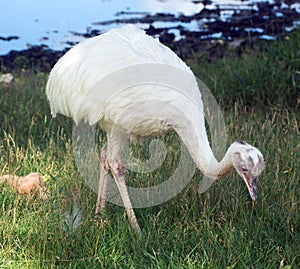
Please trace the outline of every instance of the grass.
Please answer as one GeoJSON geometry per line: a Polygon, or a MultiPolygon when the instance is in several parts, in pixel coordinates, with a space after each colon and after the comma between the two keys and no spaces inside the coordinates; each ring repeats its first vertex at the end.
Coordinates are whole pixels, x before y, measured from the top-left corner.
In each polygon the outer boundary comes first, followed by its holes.
{"type": "Polygon", "coordinates": [[[236,57],[236,51],[229,49],[222,53],[222,59],[216,58],[208,59],[209,63],[201,59],[206,55],[198,55],[190,62],[197,76],[205,81],[216,97],[222,100],[224,106],[232,107],[234,102],[239,101],[239,103],[260,109],[276,104],[282,107],[292,107],[299,106],[300,101],[299,97],[300,87],[300,53],[299,49],[300,45],[300,31],[298,30],[292,34],[276,41],[275,44],[267,42],[261,42],[255,45],[254,48],[245,47],[244,52],[240,57],[236,57]]]}
{"type": "MultiPolygon", "coordinates": [[[[0,185],[0,268],[286,268],[300,268],[299,244],[300,240],[300,189],[299,98],[300,57],[299,52],[300,32],[295,32],[286,40],[280,40],[271,45],[261,45],[260,49],[254,49],[240,57],[234,57],[230,51],[223,59],[211,59],[202,66],[196,58],[191,61],[194,70],[214,92],[222,106],[228,131],[228,143],[241,139],[257,146],[264,154],[267,166],[259,181],[259,199],[255,204],[251,201],[244,184],[234,172],[224,180],[215,183],[206,193],[199,194],[197,190],[201,175],[198,171],[184,191],[170,201],[155,207],[135,210],[144,235],[140,241],[128,226],[128,221],[123,208],[109,203],[101,223],[95,224],[94,219],[96,196],[85,184],[76,168],[72,151],[72,121],[62,116],[52,120],[44,91],[47,73],[16,72],[14,83],[9,87],[0,84],[0,174],[15,173],[22,176],[36,170],[46,175],[46,182],[51,194],[47,200],[33,199],[29,201],[23,196],[19,196],[5,184],[0,185]],[[63,215],[78,200],[83,213],[82,224],[76,231],[65,229],[63,215]]],[[[146,175],[149,179],[164,178],[176,167],[176,145],[178,138],[172,135],[161,138],[175,145],[162,169],[146,175]]],[[[147,157],[147,146],[136,147],[136,155],[147,157]]],[[[139,178],[135,173],[128,173],[128,178],[139,178]]]]}

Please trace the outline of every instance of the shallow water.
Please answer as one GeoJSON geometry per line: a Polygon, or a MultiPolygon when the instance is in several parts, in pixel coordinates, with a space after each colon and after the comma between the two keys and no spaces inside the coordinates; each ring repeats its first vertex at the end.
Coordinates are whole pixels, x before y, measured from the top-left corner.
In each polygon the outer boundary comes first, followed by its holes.
{"type": "MultiPolygon", "coordinates": [[[[159,13],[190,16],[201,12],[204,8],[203,1],[179,0],[72,0],[26,0],[26,6],[24,0],[8,0],[0,5],[1,14],[0,19],[0,55],[6,54],[11,50],[22,50],[34,45],[44,44],[52,49],[60,50],[66,47],[66,42],[75,43],[85,38],[75,33],[84,33],[92,30],[103,32],[120,24],[120,21],[127,20],[131,18],[140,18],[148,14],[154,14],[159,13]]],[[[256,10],[258,2],[265,2],[274,3],[273,0],[266,1],[258,0],[254,0],[248,1],[244,0],[212,0],[210,4],[205,7],[208,9],[220,8],[219,18],[224,21],[230,19],[235,10],[256,10]]],[[[193,20],[187,23],[178,21],[173,22],[157,20],[151,24],[155,27],[172,27],[180,25],[189,30],[196,31],[202,27],[206,20],[199,21],[193,20]]],[[[169,30],[176,35],[176,39],[181,38],[177,30],[169,30]]],[[[294,4],[291,8],[296,8],[300,13],[300,4],[294,4]]],[[[148,28],[150,24],[138,23],[143,28],[148,28]]],[[[281,8],[289,8],[282,0],[281,8]]],[[[260,29],[249,29],[249,31],[260,31],[260,29]]],[[[283,16],[279,10],[277,16],[283,16]]]]}

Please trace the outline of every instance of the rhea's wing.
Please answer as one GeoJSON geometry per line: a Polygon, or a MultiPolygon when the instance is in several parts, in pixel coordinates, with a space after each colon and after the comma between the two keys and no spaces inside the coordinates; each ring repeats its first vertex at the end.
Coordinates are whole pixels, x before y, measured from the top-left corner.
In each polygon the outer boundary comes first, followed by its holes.
{"type": "MultiPolygon", "coordinates": [[[[53,68],[50,74],[46,89],[47,96],[50,102],[51,110],[54,117],[58,112],[71,117],[77,122],[82,119],[95,124],[98,119],[103,106],[112,95],[131,86],[138,83],[153,82],[153,77],[155,82],[162,80],[155,75],[166,78],[162,83],[168,83],[168,76],[172,77],[172,70],[161,70],[153,65],[146,68],[141,68],[143,65],[152,64],[171,66],[188,74],[193,78],[192,72],[180,58],[168,48],[155,39],[147,35],[143,31],[131,25],[112,30],[104,34],[87,40],[80,43],[68,51],[57,63],[53,68]],[[142,74],[137,71],[141,70],[142,74]]],[[[200,91],[195,87],[189,87],[188,83],[182,90],[195,97],[201,103],[200,91]]],[[[175,82],[183,76],[177,74],[175,82]]],[[[138,88],[143,91],[143,86],[138,88]]]]}

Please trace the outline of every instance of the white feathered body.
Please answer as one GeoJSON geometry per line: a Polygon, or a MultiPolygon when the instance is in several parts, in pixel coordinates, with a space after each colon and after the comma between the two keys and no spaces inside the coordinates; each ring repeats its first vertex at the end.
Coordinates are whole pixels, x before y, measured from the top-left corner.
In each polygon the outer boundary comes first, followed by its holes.
{"type": "MultiPolygon", "coordinates": [[[[161,133],[174,128],[179,134],[188,148],[194,160],[199,158],[199,149],[202,149],[203,160],[212,155],[206,135],[201,94],[198,87],[196,79],[188,66],[173,52],[167,47],[160,43],[158,39],[146,35],[144,31],[132,25],[122,27],[111,30],[99,36],[88,39],[78,44],[68,51],[57,63],[53,68],[50,74],[46,89],[47,96],[50,102],[52,115],[59,113],[72,117],[76,123],[83,120],[92,124],[98,123],[105,131],[110,132],[113,126],[119,126],[129,134],[132,139],[161,133]],[[131,85],[136,81],[136,85],[131,85]]],[[[203,161],[202,165],[209,165],[203,161]]]]}

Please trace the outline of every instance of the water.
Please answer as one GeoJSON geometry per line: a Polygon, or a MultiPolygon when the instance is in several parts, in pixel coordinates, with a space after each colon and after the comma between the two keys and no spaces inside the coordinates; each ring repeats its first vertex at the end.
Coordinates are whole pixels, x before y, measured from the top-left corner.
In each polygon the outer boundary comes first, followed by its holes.
{"type": "MultiPolygon", "coordinates": [[[[11,50],[22,50],[34,45],[44,44],[52,49],[60,50],[66,47],[66,42],[77,43],[85,38],[74,33],[84,33],[89,29],[97,30],[103,32],[120,24],[115,20],[127,20],[133,18],[140,18],[148,14],[165,13],[177,15],[182,14],[188,16],[198,13],[205,8],[201,1],[181,0],[62,0],[25,0],[8,0],[0,5],[1,10],[0,25],[0,55],[6,54],[11,50]]],[[[222,21],[229,20],[236,9],[243,10],[243,9],[252,10],[257,9],[257,3],[262,2],[258,0],[244,1],[246,0],[213,0],[206,8],[215,9],[218,4],[221,11],[219,15],[222,21]]],[[[173,22],[167,21],[157,21],[151,24],[155,27],[173,27],[179,24],[188,29],[194,31],[201,29],[201,22],[193,20],[187,23],[177,21],[173,22]]],[[[181,38],[177,30],[169,30],[176,35],[177,40],[181,38]]],[[[300,4],[295,4],[291,8],[296,8],[300,13],[300,4]]],[[[137,23],[143,28],[149,27],[149,24],[141,23],[137,23]]],[[[250,31],[262,31],[258,29],[247,29],[250,31]]],[[[288,5],[282,4],[282,8],[288,8],[288,5]]],[[[279,10],[277,16],[283,16],[279,10]]],[[[206,20],[202,20],[203,25],[206,20]]],[[[275,1],[269,0],[270,3],[275,1]]]]}

